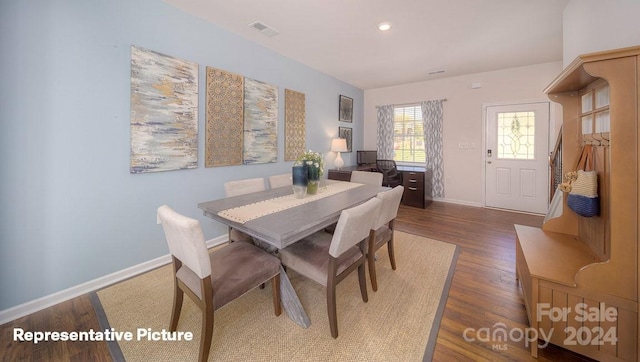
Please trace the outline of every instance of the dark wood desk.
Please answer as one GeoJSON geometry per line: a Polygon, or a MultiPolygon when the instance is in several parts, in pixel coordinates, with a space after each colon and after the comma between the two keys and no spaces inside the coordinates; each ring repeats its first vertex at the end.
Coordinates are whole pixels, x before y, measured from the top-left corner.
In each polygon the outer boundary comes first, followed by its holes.
{"type": "MultiPolygon", "coordinates": [[[[425,208],[432,202],[432,170],[423,167],[407,166],[398,166],[398,171],[402,173],[403,185],[405,188],[402,200],[403,205],[425,208]]],[[[359,166],[349,166],[338,169],[330,169],[328,173],[328,178],[333,180],[350,181],[351,171],[365,171],[376,172],[376,165],[361,165],[359,166]]]]}

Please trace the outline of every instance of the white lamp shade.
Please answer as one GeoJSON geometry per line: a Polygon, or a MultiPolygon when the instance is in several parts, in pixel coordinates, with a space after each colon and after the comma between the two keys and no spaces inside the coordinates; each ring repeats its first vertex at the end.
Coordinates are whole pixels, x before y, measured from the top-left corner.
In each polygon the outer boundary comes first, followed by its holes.
{"type": "Polygon", "coordinates": [[[330,151],[334,152],[338,152],[335,160],[334,161],[334,166],[339,169],[344,165],[344,161],[341,157],[340,152],[347,152],[347,150],[346,139],[341,138],[337,138],[332,140],[331,147],[330,151]]]}
{"type": "Polygon", "coordinates": [[[329,149],[333,152],[347,152],[347,148],[346,139],[340,138],[335,138],[337,139],[333,139],[331,145],[331,149],[329,149]]]}

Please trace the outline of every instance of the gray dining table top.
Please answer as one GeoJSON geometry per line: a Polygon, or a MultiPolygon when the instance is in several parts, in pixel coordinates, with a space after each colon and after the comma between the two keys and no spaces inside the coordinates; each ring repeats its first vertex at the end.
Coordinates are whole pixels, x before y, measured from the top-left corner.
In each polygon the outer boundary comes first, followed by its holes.
{"type": "MultiPolygon", "coordinates": [[[[389,190],[384,186],[362,185],[345,191],[254,219],[243,223],[239,223],[225,218],[217,214],[221,211],[291,194],[293,193],[291,186],[281,187],[253,193],[198,203],[198,207],[203,210],[204,215],[261,240],[279,249],[283,248],[338,221],[341,211],[365,202],[382,191],[389,190]]],[[[344,181],[326,180],[327,183],[344,181]]]]}

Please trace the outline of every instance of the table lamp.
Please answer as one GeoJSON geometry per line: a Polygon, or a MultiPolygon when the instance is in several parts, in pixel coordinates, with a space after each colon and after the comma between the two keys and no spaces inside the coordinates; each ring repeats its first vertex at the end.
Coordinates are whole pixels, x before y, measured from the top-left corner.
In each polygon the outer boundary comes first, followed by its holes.
{"type": "Polygon", "coordinates": [[[334,166],[338,169],[339,169],[344,166],[344,162],[341,156],[340,152],[346,152],[347,148],[346,139],[341,138],[337,138],[332,140],[331,147],[330,151],[335,152],[337,152],[337,156],[334,162],[334,166]]]}

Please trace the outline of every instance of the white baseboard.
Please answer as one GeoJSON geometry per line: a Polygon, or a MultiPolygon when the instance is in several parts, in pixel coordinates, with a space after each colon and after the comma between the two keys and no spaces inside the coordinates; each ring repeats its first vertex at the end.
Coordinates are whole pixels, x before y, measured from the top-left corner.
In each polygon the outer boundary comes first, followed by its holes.
{"type": "MultiPolygon", "coordinates": [[[[14,320],[57,304],[82,295],[105,287],[118,282],[135,276],[156,268],[167,264],[171,262],[171,256],[168,254],[157,258],[116,272],[72,287],[4,310],[0,311],[0,325],[7,323],[14,320]]],[[[228,242],[228,235],[223,235],[207,241],[207,247],[209,248],[228,242]]]]}
{"type": "Polygon", "coordinates": [[[461,205],[465,206],[478,207],[483,207],[481,203],[465,201],[463,200],[450,199],[444,198],[435,198],[432,200],[436,201],[461,205]]]}

